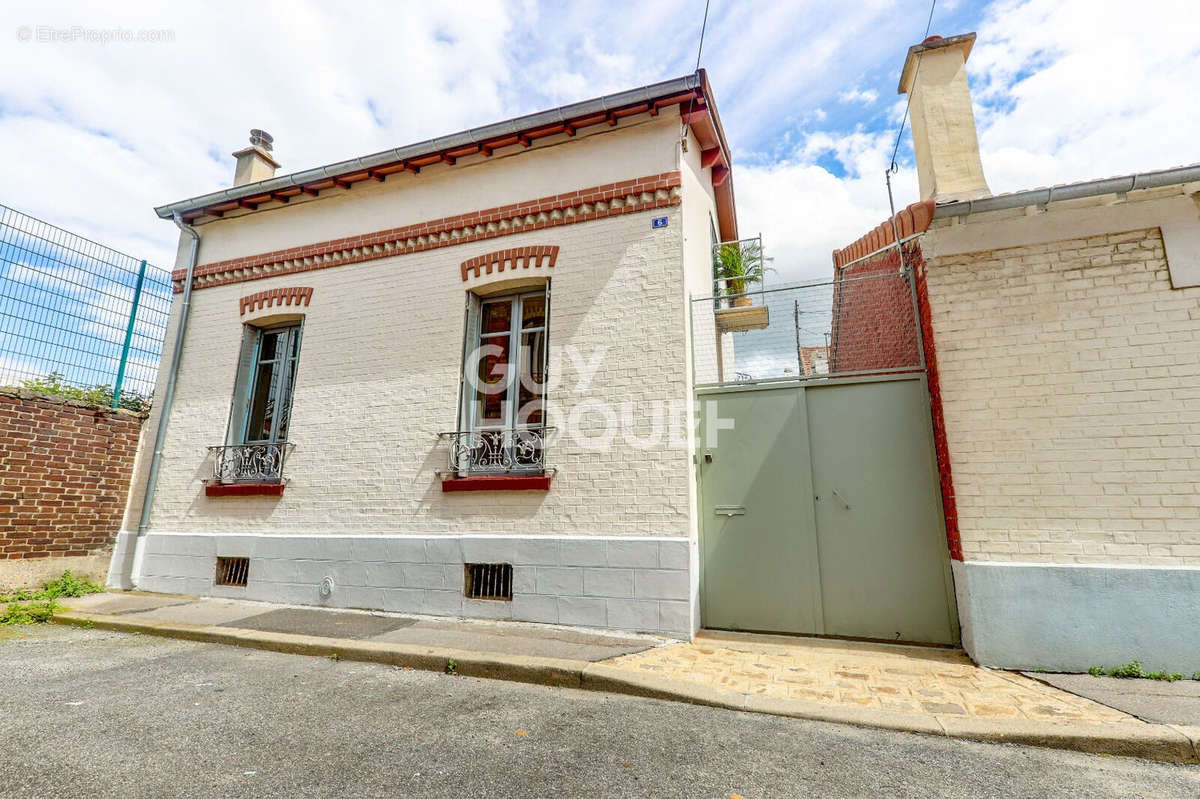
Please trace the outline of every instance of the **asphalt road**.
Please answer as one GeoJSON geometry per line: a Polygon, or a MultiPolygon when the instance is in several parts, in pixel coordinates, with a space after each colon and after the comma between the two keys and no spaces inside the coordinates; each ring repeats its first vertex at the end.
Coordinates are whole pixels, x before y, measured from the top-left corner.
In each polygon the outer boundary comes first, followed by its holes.
{"type": "Polygon", "coordinates": [[[0,632],[0,793],[2,797],[409,797],[923,797],[1200,797],[1200,768],[863,729],[633,698],[474,679],[95,630],[43,627],[0,632]]]}

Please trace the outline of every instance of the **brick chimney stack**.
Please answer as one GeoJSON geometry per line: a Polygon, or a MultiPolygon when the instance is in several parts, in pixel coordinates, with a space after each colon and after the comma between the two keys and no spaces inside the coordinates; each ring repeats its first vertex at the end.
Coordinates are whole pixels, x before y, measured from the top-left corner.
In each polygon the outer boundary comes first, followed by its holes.
{"type": "Polygon", "coordinates": [[[932,36],[909,48],[897,91],[910,96],[910,118],[922,200],[933,199],[939,202],[980,198],[991,194],[984,177],[965,64],[976,38],[975,32],[945,38],[932,36]]]}

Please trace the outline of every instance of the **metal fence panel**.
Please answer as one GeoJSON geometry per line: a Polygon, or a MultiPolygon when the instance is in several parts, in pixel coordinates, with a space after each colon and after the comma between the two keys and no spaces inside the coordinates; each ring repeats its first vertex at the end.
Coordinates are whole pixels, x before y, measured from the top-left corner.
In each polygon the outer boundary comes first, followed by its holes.
{"type": "Polygon", "coordinates": [[[152,395],[172,300],[170,272],[4,206],[0,205],[0,385],[53,385],[91,391],[115,406],[144,407],[152,395]]]}
{"type": "Polygon", "coordinates": [[[924,366],[911,274],[888,263],[869,270],[846,270],[835,280],[759,289],[738,296],[722,295],[692,299],[693,363],[695,383],[699,386],[717,386],[774,381],[805,380],[921,370],[924,366]]]}

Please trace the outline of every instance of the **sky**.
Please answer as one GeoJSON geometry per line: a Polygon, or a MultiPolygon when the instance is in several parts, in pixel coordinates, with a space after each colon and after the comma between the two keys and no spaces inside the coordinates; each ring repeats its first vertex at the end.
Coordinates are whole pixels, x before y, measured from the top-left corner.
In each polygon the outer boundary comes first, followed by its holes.
{"type": "MultiPolygon", "coordinates": [[[[151,208],[230,185],[234,151],[244,146],[251,126],[272,132],[278,159],[291,172],[689,73],[695,68],[704,0],[572,2],[361,2],[60,3],[6,1],[0,13],[0,147],[0,202],[164,267],[172,266],[177,232],[151,208]]],[[[905,105],[895,89],[907,47],[924,37],[928,1],[712,0],[700,63],[708,70],[733,155],[739,222],[743,235],[762,234],[780,283],[831,276],[830,253],[883,221],[889,212],[884,177],[905,105]]],[[[985,172],[994,193],[1200,162],[1200,8],[1189,0],[1093,0],[942,0],[935,6],[931,34],[979,33],[968,65],[985,172]]],[[[908,134],[902,137],[894,183],[897,208],[919,199],[908,134]]]]}

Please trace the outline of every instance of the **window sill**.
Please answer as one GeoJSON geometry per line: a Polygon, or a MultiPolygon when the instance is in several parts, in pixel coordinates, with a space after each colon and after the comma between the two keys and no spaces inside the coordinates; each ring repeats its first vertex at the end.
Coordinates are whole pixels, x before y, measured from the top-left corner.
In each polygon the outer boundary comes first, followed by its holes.
{"type": "Polygon", "coordinates": [[[283,496],[285,483],[279,482],[277,483],[207,483],[205,487],[205,495],[211,497],[234,496],[283,496]]]}
{"type": "Polygon", "coordinates": [[[549,475],[507,475],[503,476],[487,475],[443,479],[441,483],[443,492],[475,491],[501,491],[520,490],[549,491],[551,479],[549,475]]]}

